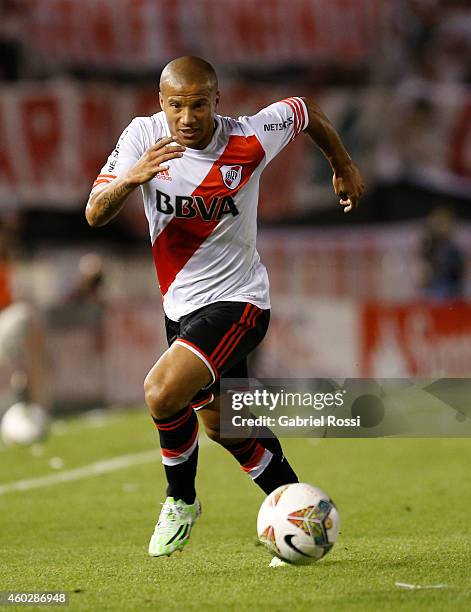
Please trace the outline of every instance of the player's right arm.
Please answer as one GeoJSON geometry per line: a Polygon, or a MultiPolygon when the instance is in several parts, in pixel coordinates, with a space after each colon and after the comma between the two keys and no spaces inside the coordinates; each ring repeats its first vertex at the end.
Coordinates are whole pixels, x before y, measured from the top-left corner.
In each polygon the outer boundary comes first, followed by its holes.
{"type": "Polygon", "coordinates": [[[130,167],[123,172],[121,176],[117,176],[112,180],[97,181],[99,184],[92,191],[86,206],[85,215],[90,226],[97,227],[105,225],[117,215],[123,207],[128,197],[136,188],[152,179],[157,173],[162,172],[169,167],[164,164],[168,160],[182,156],[185,147],[178,145],[170,145],[175,140],[171,137],[166,137],[148,149],[132,165],[128,162],[134,161],[129,153],[126,158],[130,167]]]}

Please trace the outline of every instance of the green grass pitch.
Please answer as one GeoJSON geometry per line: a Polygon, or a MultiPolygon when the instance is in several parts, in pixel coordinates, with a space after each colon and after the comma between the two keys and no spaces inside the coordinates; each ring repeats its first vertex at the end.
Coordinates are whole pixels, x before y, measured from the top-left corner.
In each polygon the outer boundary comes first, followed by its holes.
{"type": "MultiPolygon", "coordinates": [[[[71,610],[316,610],[471,610],[471,480],[471,439],[284,440],[285,451],[302,479],[326,489],[339,507],[342,522],[340,539],[330,554],[313,566],[268,569],[270,555],[256,543],[256,515],[263,496],[223,449],[205,439],[200,450],[198,488],[204,511],[185,550],[168,558],[148,558],[146,550],[164,492],[163,469],[158,459],[101,474],[52,485],[0,494],[0,590],[69,591],[71,610]],[[445,584],[447,588],[407,590],[396,587],[395,582],[425,585],[445,584]]],[[[0,485],[56,473],[49,465],[52,457],[61,457],[64,472],[122,455],[130,456],[157,448],[156,434],[144,409],[113,413],[101,420],[88,415],[58,423],[44,446],[33,449],[0,449],[0,485]]]]}

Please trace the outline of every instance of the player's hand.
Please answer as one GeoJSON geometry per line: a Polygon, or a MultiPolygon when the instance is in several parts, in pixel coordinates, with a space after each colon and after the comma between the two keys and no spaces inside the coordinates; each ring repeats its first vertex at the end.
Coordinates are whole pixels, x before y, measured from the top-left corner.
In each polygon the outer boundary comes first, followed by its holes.
{"type": "Polygon", "coordinates": [[[148,149],[128,172],[126,176],[131,185],[136,186],[141,185],[152,179],[155,175],[169,168],[164,163],[171,159],[182,157],[185,147],[181,145],[171,145],[170,143],[174,142],[174,138],[170,136],[162,139],[157,143],[148,149]]]}
{"type": "Polygon", "coordinates": [[[354,164],[350,163],[339,170],[338,168],[334,173],[333,180],[333,187],[336,195],[340,197],[340,205],[344,207],[344,212],[347,213],[358,207],[359,201],[364,191],[364,184],[361,176],[358,170],[354,164]]]}

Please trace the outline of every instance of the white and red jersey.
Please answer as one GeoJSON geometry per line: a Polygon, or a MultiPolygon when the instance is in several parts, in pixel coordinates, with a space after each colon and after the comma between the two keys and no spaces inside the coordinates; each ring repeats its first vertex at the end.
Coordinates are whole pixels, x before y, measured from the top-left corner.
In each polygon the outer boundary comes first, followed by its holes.
{"type": "MultiPolygon", "coordinates": [[[[219,301],[245,301],[264,309],[270,308],[268,276],[256,250],[257,214],[260,175],[267,164],[309,124],[307,110],[302,98],[293,97],[270,105],[253,116],[244,116],[237,119],[215,115],[216,128],[212,140],[204,150],[186,148],[182,157],[164,163],[169,166],[168,171],[160,173],[141,187],[146,215],[148,219],[154,259],[166,315],[174,321],[203,306],[219,301]]],[[[94,183],[93,188],[122,176],[133,166],[146,150],[170,133],[164,111],[148,117],[137,117],[126,128],[94,183]]]]}

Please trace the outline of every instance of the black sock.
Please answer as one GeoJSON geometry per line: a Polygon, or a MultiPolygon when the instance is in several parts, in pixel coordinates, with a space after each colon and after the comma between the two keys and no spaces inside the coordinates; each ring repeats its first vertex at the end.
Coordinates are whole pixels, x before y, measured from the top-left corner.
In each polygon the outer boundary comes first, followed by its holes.
{"type": "Polygon", "coordinates": [[[283,484],[295,483],[299,482],[298,477],[284,455],[279,439],[273,433],[269,428],[263,427],[258,427],[258,436],[266,432],[270,434],[270,437],[259,438],[259,442],[274,455],[267,467],[254,481],[267,494],[283,484]]]}
{"type": "Polygon", "coordinates": [[[237,444],[227,444],[228,440],[225,440],[222,444],[235,458],[241,465],[242,469],[249,474],[256,484],[267,494],[283,484],[296,483],[298,479],[294,471],[284,456],[280,442],[272,432],[267,428],[258,428],[258,434],[270,432],[270,437],[262,438],[249,438],[237,444]]]}
{"type": "Polygon", "coordinates": [[[194,410],[187,406],[170,417],[163,419],[152,417],[159,432],[162,458],[168,484],[167,495],[176,499],[180,499],[189,504],[194,503],[196,495],[195,484],[198,456],[198,421],[194,410]]]}

